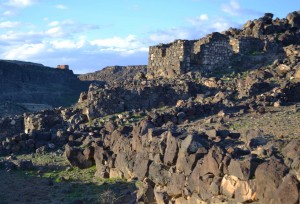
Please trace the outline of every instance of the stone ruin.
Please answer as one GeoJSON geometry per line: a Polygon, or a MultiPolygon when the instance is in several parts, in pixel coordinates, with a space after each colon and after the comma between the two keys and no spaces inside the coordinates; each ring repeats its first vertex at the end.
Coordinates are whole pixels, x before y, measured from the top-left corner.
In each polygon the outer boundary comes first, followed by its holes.
{"type": "Polygon", "coordinates": [[[154,76],[170,76],[172,77],[179,74],[183,74],[193,70],[212,70],[216,68],[228,67],[235,56],[261,52],[266,51],[267,40],[262,40],[258,38],[242,36],[236,37],[237,38],[218,33],[213,33],[199,40],[187,41],[189,40],[176,40],[175,42],[168,44],[161,44],[157,46],[151,46],[149,49],[149,54],[148,73],[150,73],[154,76]]]}
{"type": "Polygon", "coordinates": [[[270,55],[275,54],[287,43],[292,44],[287,40],[291,38],[290,31],[300,25],[299,24],[299,15],[293,13],[288,15],[287,18],[282,20],[278,19],[273,20],[273,14],[267,13],[265,15],[257,20],[247,22],[242,29],[230,29],[222,33],[212,33],[201,39],[197,40],[175,40],[174,42],[167,44],[160,44],[156,46],[150,46],[149,50],[148,69],[147,68],[148,77],[172,77],[192,71],[213,71],[217,69],[226,69],[232,67],[241,66],[240,62],[236,64],[236,59],[242,58],[241,62],[255,59],[255,55],[266,56],[268,59],[270,55]]]}
{"type": "Polygon", "coordinates": [[[57,65],[57,69],[68,70],[69,70],[69,65],[57,65]]]}

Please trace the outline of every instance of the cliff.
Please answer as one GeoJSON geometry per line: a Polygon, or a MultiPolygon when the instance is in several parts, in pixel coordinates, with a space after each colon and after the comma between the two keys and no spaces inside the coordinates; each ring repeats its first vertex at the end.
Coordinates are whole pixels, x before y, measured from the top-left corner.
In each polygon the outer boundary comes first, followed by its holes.
{"type": "Polygon", "coordinates": [[[15,103],[46,104],[54,107],[63,106],[68,106],[74,103],[79,96],[80,92],[85,90],[87,87],[86,83],[80,81],[72,71],[56,69],[33,63],[17,61],[12,61],[0,60],[0,101],[3,103],[8,101],[15,103]]]}
{"type": "Polygon", "coordinates": [[[104,81],[108,83],[109,83],[126,80],[132,80],[137,74],[141,72],[146,73],[147,69],[147,65],[138,65],[136,66],[109,66],[102,69],[102,70],[91,73],[84,74],[79,76],[79,79],[83,81],[104,81]]]}

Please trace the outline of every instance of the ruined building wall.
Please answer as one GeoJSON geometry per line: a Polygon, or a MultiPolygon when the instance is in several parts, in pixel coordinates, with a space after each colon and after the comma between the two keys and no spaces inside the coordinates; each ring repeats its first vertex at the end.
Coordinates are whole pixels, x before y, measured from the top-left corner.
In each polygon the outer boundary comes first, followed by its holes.
{"type": "Polygon", "coordinates": [[[194,67],[198,67],[200,69],[212,69],[216,67],[221,66],[225,64],[229,64],[231,58],[233,54],[234,54],[233,49],[229,42],[229,37],[221,34],[219,33],[213,33],[213,34],[206,36],[208,37],[203,38],[196,42],[194,44],[192,56],[192,63],[194,67]]]}
{"type": "Polygon", "coordinates": [[[149,58],[147,72],[156,76],[167,76],[172,77],[185,72],[185,69],[189,67],[190,65],[191,46],[193,45],[193,41],[181,40],[176,40],[175,42],[168,44],[161,44],[157,46],[151,46],[149,49],[149,58]]]}
{"type": "Polygon", "coordinates": [[[57,68],[60,69],[65,70],[69,70],[69,65],[57,65],[57,68]]]}
{"type": "Polygon", "coordinates": [[[263,51],[265,46],[265,42],[258,38],[249,37],[245,37],[241,36],[242,37],[234,38],[230,38],[230,43],[233,49],[234,53],[243,54],[247,54],[257,52],[261,52],[263,51]]]}
{"type": "Polygon", "coordinates": [[[147,70],[148,76],[159,77],[157,76],[169,77],[173,77],[177,75],[191,71],[202,70],[212,70],[218,68],[225,68],[230,66],[233,58],[238,55],[246,55],[266,51],[266,42],[258,38],[241,36],[235,38],[219,33],[213,33],[197,41],[177,40],[175,42],[168,44],[162,44],[150,47],[149,52],[149,58],[147,70]]]}

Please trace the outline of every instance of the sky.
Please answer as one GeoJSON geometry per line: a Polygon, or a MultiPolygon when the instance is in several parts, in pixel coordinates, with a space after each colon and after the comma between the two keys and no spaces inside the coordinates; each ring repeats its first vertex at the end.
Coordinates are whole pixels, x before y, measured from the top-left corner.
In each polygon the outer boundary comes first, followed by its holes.
{"type": "Polygon", "coordinates": [[[41,63],[46,66],[55,67],[59,64],[68,64],[75,73],[80,74],[100,70],[106,66],[121,65],[143,65],[148,63],[148,48],[159,43],[168,43],[178,39],[198,39],[212,32],[221,32],[231,27],[239,28],[250,19],[257,19],[267,12],[273,13],[275,17],[284,18],[290,12],[300,9],[300,0],[294,0],[110,0],[5,0],[0,0],[0,59],[18,60],[41,63]]]}

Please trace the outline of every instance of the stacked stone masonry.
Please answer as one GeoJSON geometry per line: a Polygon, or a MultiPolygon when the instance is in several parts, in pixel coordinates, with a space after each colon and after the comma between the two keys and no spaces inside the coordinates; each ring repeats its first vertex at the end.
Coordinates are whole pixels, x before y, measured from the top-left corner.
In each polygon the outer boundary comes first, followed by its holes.
{"type": "Polygon", "coordinates": [[[57,67],[58,69],[69,70],[69,65],[57,65],[57,67]]]}
{"type": "Polygon", "coordinates": [[[243,36],[234,37],[218,33],[213,33],[197,41],[177,40],[169,44],[161,44],[157,46],[151,46],[149,49],[149,54],[148,73],[154,77],[162,76],[173,77],[179,74],[186,73],[193,70],[212,70],[216,68],[220,68],[226,66],[230,66],[232,60],[235,56],[261,52],[266,51],[267,40],[263,40],[258,38],[243,36]]]}

